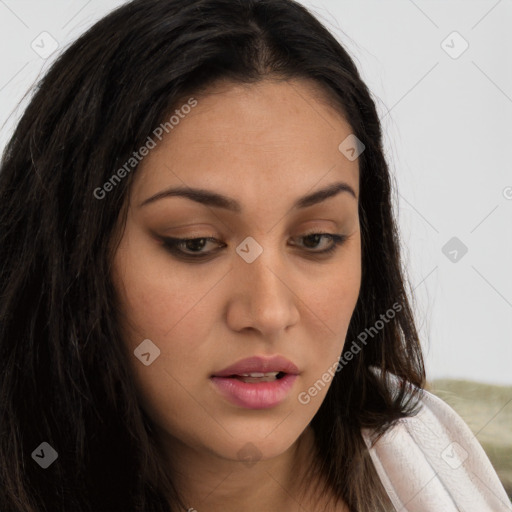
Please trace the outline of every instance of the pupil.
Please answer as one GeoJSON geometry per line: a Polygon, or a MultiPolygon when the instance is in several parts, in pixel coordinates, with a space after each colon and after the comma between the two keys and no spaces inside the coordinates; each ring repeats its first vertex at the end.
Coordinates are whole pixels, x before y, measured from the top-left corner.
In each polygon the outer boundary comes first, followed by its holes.
{"type": "Polygon", "coordinates": [[[189,241],[186,243],[187,249],[194,251],[196,249],[202,249],[204,246],[206,242],[204,238],[200,238],[198,239],[193,239],[189,241]]]}
{"type": "Polygon", "coordinates": [[[309,235],[306,237],[306,241],[308,240],[314,240],[314,242],[313,244],[309,244],[306,242],[305,245],[309,247],[316,247],[318,244],[319,240],[322,235],[318,234],[312,234],[314,235],[309,235]]]}

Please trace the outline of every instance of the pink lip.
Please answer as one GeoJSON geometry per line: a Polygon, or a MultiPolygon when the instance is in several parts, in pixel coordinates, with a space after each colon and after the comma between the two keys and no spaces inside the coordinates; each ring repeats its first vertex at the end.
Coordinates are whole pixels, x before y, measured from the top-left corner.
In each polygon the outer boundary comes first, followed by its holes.
{"type": "Polygon", "coordinates": [[[290,374],[299,374],[299,370],[297,366],[287,359],[281,356],[275,356],[267,358],[255,356],[249,358],[243,359],[224,369],[214,374],[213,377],[227,377],[243,373],[260,372],[264,373],[271,372],[282,372],[290,374]]]}
{"type": "Polygon", "coordinates": [[[244,359],[212,375],[211,380],[217,390],[232,403],[238,406],[251,409],[264,409],[274,407],[283,401],[289,393],[299,373],[297,366],[282,356],[275,356],[271,358],[255,357],[244,359]],[[282,377],[271,382],[246,383],[233,377],[240,374],[253,372],[267,373],[272,372],[282,372],[286,374],[282,377]]]}

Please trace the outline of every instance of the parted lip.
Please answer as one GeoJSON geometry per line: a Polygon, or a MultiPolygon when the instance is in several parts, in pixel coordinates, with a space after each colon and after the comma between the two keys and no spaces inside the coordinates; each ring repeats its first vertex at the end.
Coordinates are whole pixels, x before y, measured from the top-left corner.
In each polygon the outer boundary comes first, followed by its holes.
{"type": "Polygon", "coordinates": [[[261,372],[261,373],[276,372],[281,372],[291,374],[299,374],[299,370],[297,366],[289,360],[282,356],[278,355],[269,358],[259,356],[255,356],[243,359],[229,366],[224,369],[214,373],[211,377],[227,377],[244,373],[261,372]]]}

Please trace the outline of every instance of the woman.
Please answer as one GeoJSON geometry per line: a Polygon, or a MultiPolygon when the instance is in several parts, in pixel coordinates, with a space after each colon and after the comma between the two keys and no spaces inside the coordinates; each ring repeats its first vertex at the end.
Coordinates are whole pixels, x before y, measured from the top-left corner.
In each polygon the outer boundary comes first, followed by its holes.
{"type": "Polygon", "coordinates": [[[290,0],[133,0],[101,20],[61,55],[39,85],[4,154],[0,175],[0,245],[2,253],[0,323],[2,421],[0,510],[20,511],[173,511],[282,510],[337,511],[454,510],[467,496],[479,497],[479,512],[506,507],[506,496],[485,455],[453,411],[426,392],[422,354],[405,286],[379,121],[370,95],[347,52],[306,9],[290,0]],[[443,459],[431,437],[443,437],[457,463],[464,457],[450,434],[470,456],[449,474],[439,468],[423,482],[427,470],[443,459]],[[437,503],[438,489],[447,489],[437,503]]]}

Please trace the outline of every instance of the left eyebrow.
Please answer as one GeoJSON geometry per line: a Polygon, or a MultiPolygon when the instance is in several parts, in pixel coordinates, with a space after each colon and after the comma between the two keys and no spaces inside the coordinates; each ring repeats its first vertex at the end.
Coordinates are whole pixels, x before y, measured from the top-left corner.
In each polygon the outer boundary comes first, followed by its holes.
{"type": "MultiPolygon", "coordinates": [[[[184,197],[201,204],[214,207],[226,209],[235,213],[241,213],[242,208],[239,202],[234,199],[213,191],[202,189],[182,186],[164,190],[144,200],[138,207],[141,207],[167,197],[184,197]]],[[[301,209],[315,205],[339,194],[342,192],[347,192],[357,200],[357,197],[352,187],[345,182],[335,182],[319,190],[297,199],[293,205],[293,209],[301,209]]]]}

